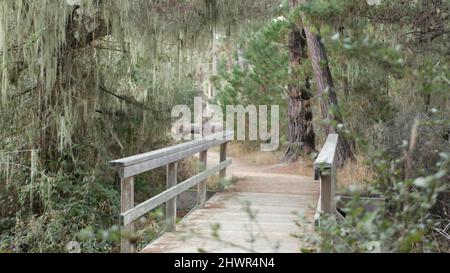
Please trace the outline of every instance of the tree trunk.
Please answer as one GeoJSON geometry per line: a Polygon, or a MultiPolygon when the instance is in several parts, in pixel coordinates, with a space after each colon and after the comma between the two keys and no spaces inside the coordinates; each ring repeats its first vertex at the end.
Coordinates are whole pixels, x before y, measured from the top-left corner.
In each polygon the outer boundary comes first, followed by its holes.
{"type": "MultiPolygon", "coordinates": [[[[342,124],[343,122],[338,110],[338,101],[334,86],[333,78],[330,71],[328,58],[326,52],[326,50],[321,40],[320,36],[314,33],[307,27],[305,27],[305,31],[309,52],[317,86],[322,116],[323,119],[330,123],[325,127],[326,134],[336,133],[337,131],[335,127],[338,124],[342,124]]],[[[338,160],[341,166],[347,159],[353,159],[353,146],[346,136],[341,134],[340,138],[340,142],[338,146],[338,160]]]]}
{"type": "Polygon", "coordinates": [[[302,74],[300,70],[300,65],[303,60],[307,58],[306,41],[304,31],[296,26],[294,26],[289,35],[289,59],[291,78],[291,82],[288,87],[288,133],[289,147],[284,157],[283,161],[288,162],[294,162],[297,158],[302,149],[305,153],[309,154],[315,151],[315,136],[313,124],[313,115],[310,102],[311,96],[309,80],[309,76],[305,74],[302,82],[302,74]]]}

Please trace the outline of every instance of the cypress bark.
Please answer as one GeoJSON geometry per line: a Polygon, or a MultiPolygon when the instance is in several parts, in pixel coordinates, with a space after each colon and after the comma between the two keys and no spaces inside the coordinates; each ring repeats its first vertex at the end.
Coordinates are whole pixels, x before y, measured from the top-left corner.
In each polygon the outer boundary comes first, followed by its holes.
{"type": "MultiPolygon", "coordinates": [[[[314,33],[307,27],[304,28],[314,74],[317,86],[317,93],[319,97],[322,118],[330,122],[325,128],[327,134],[337,133],[337,131],[333,124],[342,124],[343,122],[338,110],[338,101],[331,72],[330,70],[328,58],[324,44],[322,43],[320,35],[314,33]]],[[[338,149],[338,160],[341,165],[347,160],[353,158],[353,144],[345,136],[341,134],[338,149]]]]}
{"type": "MultiPolygon", "coordinates": [[[[313,123],[313,114],[310,100],[312,97],[310,90],[309,75],[301,75],[300,66],[304,60],[308,57],[306,39],[304,31],[294,24],[289,34],[289,61],[291,77],[291,82],[288,87],[288,133],[289,147],[286,153],[283,161],[287,162],[291,162],[295,161],[302,150],[306,153],[309,154],[315,151],[315,135],[313,123]]],[[[298,4],[298,0],[290,0],[290,8],[292,9],[298,4]]]]}

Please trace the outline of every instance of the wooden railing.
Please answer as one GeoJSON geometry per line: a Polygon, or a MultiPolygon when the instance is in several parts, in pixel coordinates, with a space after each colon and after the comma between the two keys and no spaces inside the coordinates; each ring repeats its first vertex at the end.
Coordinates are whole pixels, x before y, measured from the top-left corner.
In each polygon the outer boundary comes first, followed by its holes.
{"type": "Polygon", "coordinates": [[[121,183],[121,213],[120,218],[122,239],[121,240],[121,252],[126,253],[134,252],[134,244],[130,242],[129,237],[134,231],[134,222],[162,204],[166,203],[166,231],[175,231],[177,213],[176,202],[178,196],[189,189],[197,185],[198,197],[197,208],[201,208],[205,206],[206,198],[206,182],[207,178],[219,172],[220,177],[225,177],[226,173],[226,169],[232,162],[226,159],[226,149],[228,141],[234,136],[234,132],[220,132],[203,138],[202,140],[196,140],[165,148],[151,152],[109,162],[110,165],[118,169],[118,172],[121,183]],[[158,195],[136,206],[134,202],[134,176],[147,172],[162,166],[167,166],[166,190],[158,195]],[[194,155],[200,152],[200,159],[202,172],[181,183],[177,183],[177,163],[181,160],[194,155]],[[207,153],[208,149],[220,145],[220,163],[212,168],[207,169],[207,153]]]}
{"type": "MultiPolygon", "coordinates": [[[[330,134],[314,164],[314,176],[315,180],[320,180],[320,198],[318,212],[323,213],[329,214],[335,216],[336,214],[336,187],[337,183],[336,160],[336,151],[339,139],[339,135],[335,134],[330,134]]],[[[316,215],[316,221],[319,221],[318,215],[316,215]]]]}

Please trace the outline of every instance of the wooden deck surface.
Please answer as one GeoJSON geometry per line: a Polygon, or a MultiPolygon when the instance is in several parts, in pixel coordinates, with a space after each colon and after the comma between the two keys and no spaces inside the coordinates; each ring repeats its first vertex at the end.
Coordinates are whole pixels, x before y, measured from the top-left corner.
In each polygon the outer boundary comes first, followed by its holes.
{"type": "MultiPolygon", "coordinates": [[[[207,252],[218,253],[241,252],[286,253],[299,252],[302,247],[308,247],[306,240],[297,238],[295,236],[308,236],[314,232],[314,215],[319,197],[319,183],[314,181],[312,177],[281,174],[272,172],[273,166],[260,167],[252,166],[240,160],[233,159],[233,164],[227,174],[238,177],[239,181],[235,185],[225,192],[218,193],[207,202],[205,209],[199,209],[184,218],[177,226],[177,231],[164,234],[143,250],[144,253],[188,253],[207,252]]],[[[211,152],[208,158],[209,162],[216,161],[217,154],[211,152]]]]}

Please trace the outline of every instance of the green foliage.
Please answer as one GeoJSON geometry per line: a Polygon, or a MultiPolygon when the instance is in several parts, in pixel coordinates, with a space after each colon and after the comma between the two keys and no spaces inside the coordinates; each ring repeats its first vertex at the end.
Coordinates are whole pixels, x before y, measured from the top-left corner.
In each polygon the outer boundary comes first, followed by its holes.
{"type": "Polygon", "coordinates": [[[293,22],[299,22],[299,21],[312,26],[333,25],[342,25],[350,23],[355,20],[359,20],[361,15],[365,14],[365,12],[369,7],[365,1],[351,0],[317,0],[313,1],[306,1],[297,6],[291,13],[290,17],[293,22]]]}
{"type": "MultiPolygon", "coordinates": [[[[353,199],[344,209],[346,219],[338,223],[327,217],[322,221],[320,246],[322,251],[341,252],[370,252],[375,251],[398,252],[446,252],[449,248],[447,232],[445,228],[448,224],[449,146],[448,131],[449,127],[448,102],[450,86],[447,80],[449,58],[436,49],[447,42],[443,39],[433,41],[428,50],[423,51],[425,44],[417,44],[399,37],[417,24],[413,18],[421,17],[425,11],[426,1],[416,1],[403,11],[405,17],[399,22],[385,18],[375,22],[358,19],[359,24],[345,25],[345,30],[336,30],[322,22],[322,35],[330,53],[334,79],[339,89],[344,91],[339,96],[346,127],[357,141],[359,150],[367,157],[368,166],[375,174],[372,193],[386,197],[386,206],[374,211],[367,211],[365,202],[355,191],[353,199]]],[[[402,3],[393,1],[368,10],[369,15],[377,19],[382,14],[397,14],[402,7],[402,3]]]]}
{"type": "Polygon", "coordinates": [[[438,204],[439,196],[449,190],[448,183],[448,177],[450,170],[449,153],[442,153],[438,166],[438,171],[427,176],[404,180],[395,175],[401,168],[391,169],[390,163],[395,164],[396,161],[386,161],[385,154],[381,153],[374,157],[371,161],[378,174],[377,180],[378,184],[372,191],[383,193],[386,199],[386,203],[372,211],[367,211],[365,202],[356,192],[351,200],[342,210],[346,215],[344,220],[338,223],[333,219],[326,216],[322,218],[320,228],[321,238],[319,243],[321,251],[326,252],[446,252],[450,249],[447,239],[437,232],[445,228],[448,224],[448,214],[438,219],[432,209],[438,204]]]}
{"type": "MultiPolygon", "coordinates": [[[[45,1],[5,0],[0,3],[0,55],[1,59],[0,118],[0,251],[41,252],[64,252],[67,242],[77,239],[77,233],[86,228],[107,230],[117,224],[120,203],[118,199],[120,187],[114,180],[115,174],[106,164],[109,160],[159,148],[169,143],[170,109],[174,104],[192,102],[192,97],[198,93],[196,69],[202,64],[201,52],[197,50],[198,43],[202,45],[210,41],[212,26],[236,29],[235,11],[241,9],[243,18],[249,16],[249,12],[262,13],[245,7],[249,4],[235,0],[231,6],[228,1],[177,1],[161,1],[45,1]]],[[[136,179],[136,191],[157,194],[163,180],[160,171],[136,179]]],[[[88,251],[113,251],[116,242],[112,240],[90,240],[82,249],[88,251]]],[[[139,193],[136,199],[143,200],[139,193]]]]}
{"type": "MultiPolygon", "coordinates": [[[[4,0],[0,4],[0,252],[65,252],[68,241],[81,240],[84,252],[117,251],[119,200],[119,187],[106,161],[163,147],[169,143],[170,109],[175,104],[191,104],[205,82],[213,82],[218,90],[217,102],[221,105],[234,104],[279,105],[286,110],[286,90],[293,78],[289,70],[288,33],[293,25],[312,27],[321,36],[326,47],[339,101],[339,108],[330,110],[341,113],[345,123],[339,127],[356,140],[358,153],[374,156],[370,167],[376,174],[377,187],[373,190],[388,197],[387,210],[366,213],[361,208],[361,199],[356,198],[347,208],[348,220],[340,225],[324,221],[331,244],[325,242],[322,249],[332,251],[368,251],[376,240],[387,251],[435,251],[441,244],[431,238],[437,230],[446,232],[442,226],[448,211],[448,201],[439,201],[448,184],[450,70],[448,28],[448,1],[383,1],[381,6],[368,6],[366,1],[346,0],[327,0],[307,1],[289,13],[288,1],[243,1],[239,0],[147,1],[48,1],[4,0]],[[210,56],[205,56],[205,49],[222,35],[219,74],[211,76],[210,56]],[[420,122],[413,150],[407,148],[415,118],[420,122]],[[250,22],[264,24],[261,28],[250,27],[250,22]],[[414,168],[406,167],[405,161],[410,159],[414,168]]],[[[162,190],[163,172],[156,171],[136,178],[137,202],[162,190]]],[[[147,217],[155,225],[138,236],[151,238],[159,228],[160,212],[147,217]]],[[[313,96],[315,124],[320,124],[318,99],[313,96]]],[[[311,64],[305,60],[299,70],[306,75],[312,75],[311,64]]],[[[286,132],[287,111],[281,111],[281,131],[286,132]]]]}
{"type": "MultiPolygon", "coordinates": [[[[247,70],[237,64],[231,67],[222,65],[219,99],[223,104],[230,103],[255,104],[268,102],[286,107],[284,93],[289,81],[287,41],[289,29],[294,24],[311,28],[319,34],[325,44],[340,107],[331,110],[340,112],[345,124],[334,124],[340,131],[355,140],[359,156],[367,158],[368,168],[375,173],[371,194],[387,197],[386,207],[369,213],[365,209],[365,202],[358,191],[345,209],[347,219],[340,223],[324,218],[322,229],[321,251],[369,252],[380,245],[382,251],[397,252],[415,252],[448,251],[448,186],[449,122],[448,105],[450,96],[449,69],[450,60],[444,49],[448,44],[448,21],[448,4],[443,1],[383,1],[381,6],[370,6],[364,1],[346,1],[323,0],[317,1],[307,1],[289,13],[284,9],[280,11],[286,20],[272,20],[244,40],[247,70]]],[[[300,69],[301,73],[312,74],[311,64],[305,61],[300,69]]],[[[320,118],[320,108],[316,106],[314,110],[315,124],[325,124],[320,118]]],[[[317,102],[317,95],[312,101],[317,102]]]]}
{"type": "MultiPolygon", "coordinates": [[[[232,105],[279,105],[282,109],[286,109],[286,103],[285,95],[286,87],[290,80],[288,68],[288,53],[284,43],[284,39],[288,31],[289,23],[282,17],[273,20],[260,30],[251,35],[249,39],[244,40],[245,46],[243,50],[243,60],[234,64],[231,68],[227,66],[230,57],[226,56],[222,59],[220,66],[219,76],[214,82],[218,92],[216,100],[221,106],[232,105]]],[[[280,113],[281,127],[284,131],[287,119],[285,111],[280,113]]]]}

